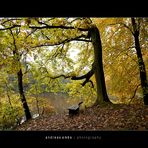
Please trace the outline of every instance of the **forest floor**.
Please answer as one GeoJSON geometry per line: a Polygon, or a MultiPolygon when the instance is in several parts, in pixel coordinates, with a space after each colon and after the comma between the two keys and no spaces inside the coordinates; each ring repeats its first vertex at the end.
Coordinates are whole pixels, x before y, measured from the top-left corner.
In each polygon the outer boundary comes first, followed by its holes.
{"type": "Polygon", "coordinates": [[[148,106],[136,105],[125,105],[119,104],[121,105],[111,105],[97,106],[85,109],[80,111],[79,115],[78,115],[71,117],[67,113],[63,113],[55,114],[47,116],[41,116],[35,119],[32,119],[18,126],[15,130],[20,131],[50,131],[54,130],[58,131],[62,131],[66,130],[71,131],[75,130],[77,131],[81,130],[85,131],[94,130],[140,130],[148,130],[148,106]]]}

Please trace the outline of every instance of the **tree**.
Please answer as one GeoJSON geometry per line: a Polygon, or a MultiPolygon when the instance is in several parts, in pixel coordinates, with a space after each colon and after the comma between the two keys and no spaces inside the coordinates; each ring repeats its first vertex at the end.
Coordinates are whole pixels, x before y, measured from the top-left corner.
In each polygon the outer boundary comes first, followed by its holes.
{"type": "MultiPolygon", "coordinates": [[[[131,97],[132,98],[133,98],[133,94],[137,94],[136,93],[135,90],[138,91],[137,95],[141,92],[142,84],[141,87],[137,87],[140,83],[138,67],[139,69],[139,62],[136,57],[137,55],[136,47],[135,42],[133,27],[132,23],[130,18],[112,18],[108,19],[105,18],[101,19],[96,19],[97,24],[101,25],[102,23],[102,27],[101,29],[103,45],[105,54],[103,55],[105,60],[104,62],[106,75],[108,76],[109,80],[107,81],[107,85],[109,89],[109,93],[115,94],[117,97],[119,93],[119,98],[123,98],[123,102],[125,102],[127,97],[127,101],[129,101],[131,97]],[[107,30],[103,33],[102,34],[102,30],[107,30]]],[[[146,38],[147,34],[146,25],[146,19],[144,18],[137,18],[136,22],[137,26],[137,28],[139,31],[139,44],[141,48],[141,57],[143,53],[144,62],[147,63],[147,58],[146,53],[147,45],[146,38]]],[[[146,76],[146,72],[145,70],[145,74],[146,76]]]]}
{"type": "MultiPolygon", "coordinates": [[[[94,50],[94,63],[92,63],[92,68],[89,72],[84,75],[80,76],[68,76],[61,75],[53,77],[53,78],[57,78],[61,76],[63,76],[66,78],[72,77],[70,78],[73,80],[78,80],[85,79],[85,80],[82,84],[83,87],[87,82],[91,82],[90,78],[94,73],[96,77],[97,89],[97,99],[96,104],[104,102],[110,102],[110,101],[107,94],[105,82],[103,67],[102,58],[102,46],[101,41],[100,34],[98,29],[94,24],[90,23],[90,19],[86,18],[82,19],[78,19],[71,21],[68,25],[65,23],[64,25],[59,23],[59,24],[54,25],[55,21],[54,23],[47,24],[47,21],[45,21],[37,19],[38,24],[41,24],[41,26],[34,26],[30,25],[29,28],[31,28],[35,30],[56,29],[61,31],[62,29],[62,34],[66,29],[68,33],[70,31],[74,32],[75,30],[75,36],[71,37],[69,36],[71,35],[66,36],[66,38],[61,40],[56,40],[58,41],[51,42],[52,39],[48,35],[44,35],[48,33],[44,31],[42,31],[42,35],[48,39],[49,41],[41,44],[37,44],[37,45],[33,47],[37,47],[50,46],[64,44],[76,40],[74,41],[92,42],[92,43],[94,50]],[[71,22],[75,22],[76,26],[73,27],[71,22]],[[85,34],[82,32],[87,32],[87,34],[85,34]],[[71,26],[68,26],[70,24],[71,26]]],[[[59,35],[58,38],[60,38],[59,35]]]]}
{"type": "MultiPolygon", "coordinates": [[[[14,25],[7,27],[5,25],[6,22],[12,23],[13,25],[13,19],[11,20],[12,19],[8,20],[10,19],[6,20],[1,23],[4,28],[2,29],[0,29],[2,31],[7,31],[4,33],[8,33],[8,35],[10,30],[10,34],[7,39],[6,39],[9,46],[10,50],[9,56],[13,55],[12,61],[10,61],[14,63],[13,64],[14,64],[16,65],[12,65],[12,63],[10,64],[15,67],[16,67],[16,71],[15,71],[17,75],[18,83],[19,92],[21,101],[24,109],[25,117],[26,115],[26,120],[29,120],[31,118],[31,114],[28,106],[24,92],[23,85],[23,76],[21,62],[21,57],[22,55],[17,46],[21,46],[19,45],[17,45],[16,37],[17,39],[18,37],[19,32],[20,34],[20,30],[18,30],[20,26],[21,25],[14,25]],[[17,30],[12,30],[12,29],[16,29],[17,30]],[[14,34],[15,31],[15,36],[14,34]]],[[[19,39],[19,44],[21,44],[21,42],[19,39]]],[[[4,50],[6,50],[5,48],[4,50]]],[[[6,36],[7,38],[7,35],[6,36]]]]}
{"type": "Polygon", "coordinates": [[[22,102],[26,118],[28,121],[31,117],[31,114],[28,106],[24,92],[23,85],[23,75],[21,65],[20,59],[20,55],[17,48],[15,38],[13,34],[12,30],[10,30],[11,32],[11,34],[13,38],[13,46],[14,44],[13,54],[14,58],[17,58],[15,59],[18,64],[18,70],[17,75],[18,81],[18,85],[20,96],[20,98],[22,102]]]}
{"type": "Polygon", "coordinates": [[[131,18],[132,25],[133,29],[132,34],[134,38],[136,52],[138,61],[140,75],[141,85],[143,93],[144,103],[146,105],[148,105],[148,84],[146,74],[145,64],[144,63],[141,50],[139,38],[140,28],[140,21],[141,21],[139,17],[139,19],[131,18]]]}
{"type": "Polygon", "coordinates": [[[97,105],[100,101],[101,103],[101,100],[106,102],[110,102],[110,101],[107,94],[105,82],[104,73],[103,67],[102,54],[102,46],[100,34],[98,29],[95,25],[93,28],[92,26],[91,32],[91,36],[90,34],[94,48],[94,52],[95,58],[94,56],[95,70],[95,74],[96,78],[97,88],[98,96],[99,94],[97,101],[97,105]]]}

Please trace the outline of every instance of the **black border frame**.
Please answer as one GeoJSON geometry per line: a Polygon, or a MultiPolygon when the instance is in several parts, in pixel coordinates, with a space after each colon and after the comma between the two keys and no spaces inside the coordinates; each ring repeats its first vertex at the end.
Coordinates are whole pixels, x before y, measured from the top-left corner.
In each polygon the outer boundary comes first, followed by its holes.
{"type": "MultiPolygon", "coordinates": [[[[102,2],[96,1],[97,2],[89,1],[85,1],[81,3],[76,1],[63,2],[63,1],[59,2],[55,1],[55,3],[50,1],[49,2],[45,1],[32,1],[34,2],[20,1],[16,2],[12,1],[12,5],[9,1],[2,3],[0,11],[0,17],[147,17],[146,7],[146,3],[138,3],[135,1],[131,4],[125,1],[121,2],[117,2],[113,3],[112,0],[110,3],[106,1],[102,2]],[[134,5],[137,4],[137,6],[134,5]]],[[[89,145],[87,144],[108,145],[115,145],[119,144],[121,146],[128,145],[128,146],[140,144],[140,146],[144,145],[144,146],[148,145],[147,138],[148,140],[148,131],[0,131],[0,145],[7,145],[11,146],[14,145],[18,145],[23,146],[32,144],[37,145],[55,144],[53,145],[62,144],[70,144],[75,145],[80,144],[84,144],[89,145]],[[67,137],[63,139],[50,139],[51,136],[56,137],[67,137]],[[79,140],[77,137],[86,137],[79,140]],[[73,138],[71,139],[67,139],[68,136],[73,138]],[[93,137],[97,137],[97,139],[93,139],[93,137]],[[89,137],[91,139],[86,139],[89,137]]]]}

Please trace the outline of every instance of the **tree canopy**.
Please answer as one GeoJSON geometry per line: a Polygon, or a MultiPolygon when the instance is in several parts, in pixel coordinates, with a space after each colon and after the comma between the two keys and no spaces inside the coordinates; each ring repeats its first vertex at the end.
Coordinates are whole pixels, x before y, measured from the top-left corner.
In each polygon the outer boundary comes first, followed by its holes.
{"type": "MultiPolygon", "coordinates": [[[[83,101],[82,107],[85,108],[94,105],[107,103],[112,104],[117,104],[121,103],[125,104],[140,103],[148,106],[148,84],[147,80],[148,62],[147,42],[148,30],[147,18],[105,18],[69,17],[61,18],[54,17],[50,18],[30,17],[23,18],[20,17],[16,18],[0,18],[0,90],[1,94],[0,105],[0,121],[4,122],[11,116],[12,120],[22,117],[24,113],[27,120],[33,117],[33,113],[37,112],[42,115],[47,109],[50,113],[54,110],[51,102],[46,98],[52,94],[62,94],[66,99],[65,103],[63,103],[63,107],[74,102],[83,101]]],[[[60,100],[62,97],[56,97],[60,100]]]]}

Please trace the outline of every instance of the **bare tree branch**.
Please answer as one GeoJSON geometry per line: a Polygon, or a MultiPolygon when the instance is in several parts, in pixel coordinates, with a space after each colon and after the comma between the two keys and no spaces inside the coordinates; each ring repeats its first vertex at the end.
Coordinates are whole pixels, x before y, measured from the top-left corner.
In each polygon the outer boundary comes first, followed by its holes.
{"type": "Polygon", "coordinates": [[[5,28],[0,28],[0,31],[7,30],[9,30],[17,27],[21,27],[21,25],[13,25],[13,26],[5,28]]]}
{"type": "Polygon", "coordinates": [[[89,82],[93,85],[91,86],[94,87],[93,83],[90,79],[91,77],[95,72],[95,65],[93,62],[92,67],[92,69],[86,74],[82,76],[77,77],[75,76],[74,76],[70,79],[75,80],[80,80],[85,79],[85,80],[82,84],[82,86],[85,86],[86,83],[89,82]]]}
{"type": "Polygon", "coordinates": [[[123,23],[119,23],[122,25],[129,30],[130,30],[130,31],[133,35],[133,32],[131,28],[125,24],[123,23]]]}
{"type": "Polygon", "coordinates": [[[45,72],[49,75],[44,77],[44,78],[47,77],[49,77],[51,79],[56,79],[62,77],[64,77],[66,79],[67,78],[71,78],[73,76],[68,74],[66,75],[62,74],[55,76],[51,76],[51,75],[47,69],[45,64],[42,62],[40,63],[43,65],[40,65],[45,67],[40,67],[39,70],[41,70],[41,68],[44,68],[44,72],[45,72]]]}
{"type": "Polygon", "coordinates": [[[29,28],[38,29],[46,29],[44,28],[49,29],[77,29],[81,31],[88,31],[88,29],[84,28],[76,28],[72,26],[66,26],[62,25],[56,26],[51,26],[47,24],[43,23],[41,23],[46,25],[44,26],[29,26],[29,28]]]}
{"type": "Polygon", "coordinates": [[[138,84],[135,89],[133,95],[130,99],[129,104],[132,102],[136,94],[138,87],[142,84],[138,84]]]}
{"type": "Polygon", "coordinates": [[[38,29],[32,29],[32,30],[26,37],[26,39],[33,33],[38,29]]]}
{"type": "Polygon", "coordinates": [[[45,36],[46,39],[49,40],[51,39],[41,31],[41,33],[44,37],[45,36]]]}
{"type": "Polygon", "coordinates": [[[4,25],[6,22],[7,22],[15,20],[22,20],[18,18],[14,18],[12,19],[8,19],[0,24],[4,25]]]}
{"type": "Polygon", "coordinates": [[[80,85],[85,86],[86,83],[90,82],[91,83],[91,87],[94,88],[94,84],[93,84],[92,80],[89,80],[87,79],[80,85]]]}
{"type": "MultiPolygon", "coordinates": [[[[37,22],[42,25],[43,25],[50,26],[44,22],[42,22],[38,20],[37,22]]],[[[48,22],[54,19],[56,18],[52,18],[48,20],[48,22]]]]}
{"type": "Polygon", "coordinates": [[[51,79],[55,79],[58,78],[62,77],[66,78],[64,79],[69,78],[73,76],[68,76],[61,74],[62,75],[54,76],[50,76],[51,79]]]}
{"type": "Polygon", "coordinates": [[[80,17],[76,18],[69,22],[72,23],[75,21],[79,20],[83,20],[83,18],[78,18],[80,17]]]}
{"type": "Polygon", "coordinates": [[[71,41],[80,41],[91,42],[91,40],[81,39],[82,38],[86,37],[87,39],[87,36],[86,35],[82,35],[74,38],[69,39],[65,39],[65,40],[55,43],[46,43],[38,45],[32,47],[30,48],[34,48],[46,46],[54,46],[67,43],[71,41]]]}
{"type": "MultiPolygon", "coordinates": [[[[94,74],[95,70],[95,66],[94,62],[92,65],[92,69],[86,74],[82,76],[79,76],[79,77],[67,74],[67,75],[62,74],[55,76],[51,76],[51,73],[50,75],[46,67],[47,66],[42,63],[44,66],[44,71],[48,74],[49,74],[49,75],[45,77],[49,77],[50,79],[54,79],[62,77],[66,78],[64,79],[71,78],[71,80],[80,80],[85,79],[85,81],[80,85],[85,86],[86,83],[90,82],[92,87],[93,88],[94,88],[94,84],[93,83],[90,79],[93,74],[94,74]]],[[[43,67],[38,68],[40,69],[43,67]]]]}
{"type": "MultiPolygon", "coordinates": [[[[74,76],[61,74],[56,76],[51,76],[47,75],[49,76],[45,76],[41,79],[45,79],[43,78],[47,77],[51,79],[56,79],[62,77],[66,78],[65,79],[73,77],[74,76]]],[[[49,72],[47,71],[46,71],[47,73],[49,72]]]]}
{"type": "MultiPolygon", "coordinates": [[[[11,33],[13,39],[13,43],[15,50],[13,50],[13,54],[15,55],[17,51],[16,41],[13,33],[11,29],[9,29],[11,33]]],[[[19,58],[17,56],[18,59],[17,60],[19,61],[19,58]]]]}
{"type": "Polygon", "coordinates": [[[122,23],[118,23],[108,24],[111,25],[119,25],[117,24],[121,25],[126,28],[133,34],[133,32],[131,28],[125,24],[121,22],[122,23]]]}
{"type": "Polygon", "coordinates": [[[90,84],[91,82],[92,88],[94,88],[94,85],[92,80],[89,80],[90,84]]]}

